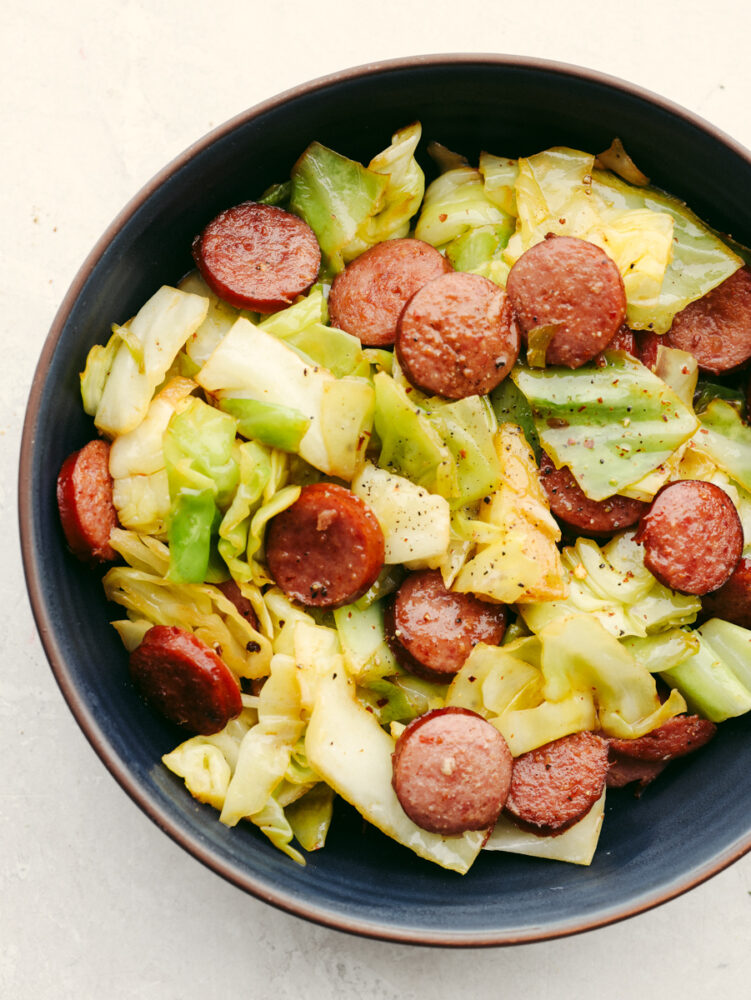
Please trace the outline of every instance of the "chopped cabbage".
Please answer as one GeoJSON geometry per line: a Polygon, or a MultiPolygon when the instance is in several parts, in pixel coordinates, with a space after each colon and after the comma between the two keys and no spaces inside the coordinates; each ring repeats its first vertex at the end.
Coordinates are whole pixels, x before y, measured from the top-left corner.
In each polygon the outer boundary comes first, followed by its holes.
{"type": "Polygon", "coordinates": [[[448,502],[442,497],[429,493],[409,480],[367,463],[352,483],[352,490],[369,505],[383,530],[385,547],[384,559],[387,564],[410,563],[416,567],[442,557],[448,548],[450,539],[450,510],[448,502]]]}
{"type": "Polygon", "coordinates": [[[288,406],[291,399],[310,424],[299,444],[299,455],[316,468],[330,475],[351,479],[362,461],[371,426],[374,401],[373,388],[366,381],[356,378],[337,380],[327,369],[307,363],[293,350],[263,328],[240,317],[195,378],[202,387],[220,398],[248,398],[275,405],[288,406]],[[343,408],[347,411],[347,421],[342,427],[340,419],[343,408]]]}
{"type": "Polygon", "coordinates": [[[481,172],[470,167],[459,167],[448,171],[432,182],[426,191],[418,221],[415,230],[415,237],[438,247],[445,247],[450,258],[459,255],[463,250],[453,243],[479,228],[492,237],[488,258],[505,246],[514,228],[514,219],[488,197],[481,172]]]}
{"type": "Polygon", "coordinates": [[[424,174],[414,158],[414,151],[420,139],[421,129],[418,122],[395,133],[390,146],[374,158],[367,168],[315,142],[308,147],[293,168],[290,208],[308,222],[318,239],[326,265],[334,274],[342,270],[345,264],[377,242],[407,234],[411,217],[420,205],[424,188],[424,174]]]}
{"type": "Polygon", "coordinates": [[[568,595],[566,599],[520,605],[519,610],[526,624],[533,632],[538,633],[554,620],[574,614],[589,613],[612,635],[617,637],[646,635],[664,629],[693,622],[701,608],[699,597],[680,594],[670,590],[659,583],[644,565],[644,549],[633,541],[633,532],[621,532],[601,548],[594,540],[579,538],[574,546],[564,548],[562,555],[565,579],[568,585],[568,595]]]}
{"type": "Polygon", "coordinates": [[[600,797],[583,818],[562,833],[545,836],[522,830],[510,819],[502,815],[497,822],[483,849],[492,850],[543,858],[587,866],[591,864],[598,842],[604,816],[605,790],[600,797]]]}
{"type": "Polygon", "coordinates": [[[697,417],[665,383],[641,364],[622,352],[609,353],[607,365],[601,368],[586,366],[572,371],[555,368],[533,370],[517,367],[511,376],[530,404],[541,445],[559,467],[568,466],[586,495],[595,501],[608,498],[641,479],[671,457],[676,448],[688,440],[698,427],[697,417]]]}
{"type": "Polygon", "coordinates": [[[127,433],[137,427],[146,414],[155,391],[162,382],[179,350],[205,319],[208,307],[208,299],[163,285],[147,302],[127,325],[130,341],[120,343],[104,385],[94,419],[97,429],[111,437],[127,433]],[[139,346],[139,358],[134,358],[133,342],[139,346]]]}
{"type": "Polygon", "coordinates": [[[479,526],[486,525],[488,529],[475,554],[461,569],[453,585],[459,592],[470,592],[497,602],[510,603],[550,600],[565,597],[566,591],[560,556],[556,545],[560,532],[551,514],[540,482],[536,463],[520,428],[512,424],[503,424],[496,437],[495,446],[501,469],[500,486],[480,505],[479,526]]]}

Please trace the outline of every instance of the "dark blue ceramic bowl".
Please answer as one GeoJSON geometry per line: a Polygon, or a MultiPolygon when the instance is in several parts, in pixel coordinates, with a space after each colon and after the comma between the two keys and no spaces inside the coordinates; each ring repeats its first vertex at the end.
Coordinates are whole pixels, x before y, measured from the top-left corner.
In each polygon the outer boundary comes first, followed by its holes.
{"type": "Polygon", "coordinates": [[[104,601],[99,574],[81,565],[66,552],[55,505],[55,478],[64,457],[92,437],[93,426],[81,409],[77,377],[90,346],[107,338],[111,322],[126,320],[163,283],[175,283],[191,266],[190,246],[194,234],[221,209],[256,195],[286,175],[302,150],[313,138],[365,161],[386,144],[393,129],[420,118],[424,135],[474,158],[483,149],[512,157],[560,144],[596,151],[606,148],[616,134],[652,181],[684,199],[711,225],[751,245],[751,158],[746,150],[696,117],[644,91],[585,70],[533,60],[490,55],[421,57],[352,70],[300,87],[247,112],[207,136],[160,173],[121,213],[91,253],[67,294],[44,347],[31,392],[22,445],[20,473],[21,536],[29,593],[41,638],[62,692],[89,741],[122,787],[162,829],[197,858],[236,885],[285,910],[335,928],[398,941],[453,945],[509,944],[570,934],[627,917],[674,897],[729,865],[751,848],[751,759],[746,718],[724,724],[716,741],[695,759],[676,764],[638,801],[628,793],[611,793],[599,850],[590,869],[486,852],[464,878],[423,862],[368,827],[345,805],[338,811],[327,846],[301,869],[278,852],[249,825],[226,830],[213,810],[194,801],[158,761],[175,743],[175,733],[147,710],[128,684],[125,653],[109,622],[113,609],[104,601]]]}

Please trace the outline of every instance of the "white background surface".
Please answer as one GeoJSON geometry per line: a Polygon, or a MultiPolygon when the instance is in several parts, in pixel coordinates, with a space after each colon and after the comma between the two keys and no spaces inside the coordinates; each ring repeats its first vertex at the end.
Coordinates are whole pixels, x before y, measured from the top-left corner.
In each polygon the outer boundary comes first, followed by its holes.
{"type": "Polygon", "coordinates": [[[126,201],[164,164],[212,127],[281,90],[348,66],[419,52],[492,51],[546,57],[610,72],[678,101],[751,146],[750,6],[743,0],[600,1],[470,0],[440,5],[434,0],[317,1],[145,0],[110,4],[97,0],[4,0],[0,33],[0,158],[2,343],[0,634],[0,996],[8,1000],[249,997],[254,998],[450,998],[468,996],[571,998],[749,997],[751,988],[751,856],[679,900],[633,920],[571,939],[510,949],[475,951],[426,950],[351,938],[279,913],[220,880],[169,841],[127,799],[84,740],[55,685],[37,637],[26,598],[17,539],[15,494],[18,446],[28,388],[42,343],[60,300],[91,246],[126,201]]]}

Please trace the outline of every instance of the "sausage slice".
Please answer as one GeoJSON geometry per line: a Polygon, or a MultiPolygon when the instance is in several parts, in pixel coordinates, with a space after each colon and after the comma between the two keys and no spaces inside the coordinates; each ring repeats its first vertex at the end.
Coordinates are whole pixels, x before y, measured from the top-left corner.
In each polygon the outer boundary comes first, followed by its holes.
{"type": "Polygon", "coordinates": [[[135,686],[146,700],[165,718],[198,734],[207,735],[220,731],[228,722],[242,711],[240,687],[232,672],[213,650],[193,634],[177,627],[154,626],[146,634],[140,645],[130,654],[130,673],[135,686]]]}
{"type": "Polygon", "coordinates": [[[223,300],[236,307],[267,314],[278,311],[309,290],[317,277],[321,258],[320,248],[314,233],[304,220],[278,207],[250,202],[245,202],[224,211],[214,218],[193,241],[193,256],[206,283],[223,300]]]}
{"type": "Polygon", "coordinates": [[[427,679],[447,683],[460,669],[477,642],[499,645],[506,631],[507,613],[505,606],[486,603],[471,595],[447,590],[440,572],[427,570],[410,574],[401,585],[394,601],[386,611],[385,620],[386,632],[390,647],[400,665],[410,672],[427,679]]]}
{"type": "Polygon", "coordinates": [[[353,602],[365,593],[377,578],[383,564],[385,547],[382,529],[370,507],[361,499],[344,487],[327,482],[304,486],[297,501],[270,521],[266,539],[266,557],[269,568],[279,586],[291,597],[306,605],[333,608],[353,602]]]}
{"type": "Polygon", "coordinates": [[[625,289],[616,264],[599,247],[578,238],[551,235],[522,254],[510,270],[506,287],[508,295],[525,339],[536,328],[552,326],[558,328],[547,347],[546,364],[576,368],[593,358],[611,342],[624,321],[626,308],[625,289]]]}
{"type": "Polygon", "coordinates": [[[229,580],[218,584],[218,589],[220,589],[226,598],[233,603],[239,614],[247,620],[257,632],[259,628],[259,621],[252,604],[250,600],[243,595],[238,585],[233,578],[229,580]]]}
{"type": "Polygon", "coordinates": [[[521,755],[514,760],[510,791],[506,803],[506,811],[514,821],[525,828],[542,835],[547,835],[562,832],[582,818],[599,798],[604,787],[608,768],[608,745],[606,740],[591,732],[580,732],[559,739],[521,755]]]}
{"type": "Polygon", "coordinates": [[[687,351],[694,355],[701,369],[716,375],[737,368],[751,358],[751,270],[744,266],[701,298],[691,303],[676,315],[667,336],[671,346],[687,351]]]}
{"type": "Polygon", "coordinates": [[[745,628],[751,629],[751,556],[742,556],[726,583],[717,590],[705,596],[702,601],[702,607],[706,617],[715,616],[745,628]]]}
{"type": "Polygon", "coordinates": [[[452,270],[450,263],[441,253],[429,244],[415,239],[405,238],[384,241],[367,250],[348,265],[333,281],[328,302],[331,325],[357,336],[365,346],[381,347],[393,344],[396,336],[397,321],[404,306],[414,293],[429,281],[452,270]]]}
{"type": "Polygon", "coordinates": [[[666,762],[693,752],[708,743],[714,736],[717,728],[715,724],[696,715],[680,715],[672,718],[661,726],[642,736],[631,740],[611,739],[610,746],[613,751],[623,756],[651,762],[666,762]]]}
{"type": "Polygon", "coordinates": [[[66,540],[73,553],[83,561],[101,562],[114,561],[118,556],[109,541],[112,530],[118,526],[117,514],[113,501],[113,481],[109,471],[109,444],[100,439],[94,439],[78,451],[71,454],[62,465],[57,481],[57,501],[62,525],[66,540]]]}
{"type": "Polygon", "coordinates": [[[512,368],[519,351],[519,336],[505,292],[486,278],[464,272],[454,272],[435,279],[414,294],[405,307],[399,319],[396,343],[397,356],[410,382],[425,392],[453,399],[488,393],[499,384],[512,368]]]}
{"type": "Polygon", "coordinates": [[[405,813],[419,826],[430,832],[449,835],[488,828],[494,824],[506,800],[512,774],[512,756],[501,733],[478,714],[458,707],[449,707],[432,711],[411,722],[397,740],[393,759],[393,787],[405,813]]]}
{"type": "Polygon", "coordinates": [[[555,517],[574,533],[597,537],[606,537],[635,524],[650,506],[644,502],[617,495],[602,501],[594,501],[586,496],[568,467],[557,469],[548,455],[542,451],[540,463],[541,481],[547,495],[551,510],[555,517]]]}
{"type": "Polygon", "coordinates": [[[743,546],[743,530],[736,508],[726,493],[714,484],[697,480],[681,480],[666,485],[657,493],[648,511],[642,518],[633,540],[644,545],[644,564],[663,585],[680,592],[700,596],[719,589],[729,578],[741,557],[743,546]]]}
{"type": "Polygon", "coordinates": [[[661,773],[667,765],[667,762],[659,761],[649,761],[623,755],[615,752],[610,748],[608,770],[606,780],[606,788],[622,788],[634,783],[638,783],[637,795],[661,773]]]}

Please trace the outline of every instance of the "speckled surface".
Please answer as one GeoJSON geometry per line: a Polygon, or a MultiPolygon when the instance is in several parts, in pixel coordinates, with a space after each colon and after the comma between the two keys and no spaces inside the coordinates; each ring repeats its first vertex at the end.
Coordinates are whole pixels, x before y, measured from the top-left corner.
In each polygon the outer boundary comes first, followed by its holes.
{"type": "Polygon", "coordinates": [[[33,369],[55,311],[85,255],[120,208],[160,167],[215,125],[283,89],[337,69],[394,56],[441,51],[499,51],[559,59],[615,74],[674,99],[750,146],[748,47],[751,12],[737,1],[614,4],[571,0],[564,6],[539,1],[497,6],[474,0],[443,10],[422,0],[383,0],[376,6],[323,0],[311,10],[299,0],[273,5],[232,2],[122,2],[112,9],[84,0],[69,8],[43,0],[8,0],[4,9],[1,109],[4,155],[0,160],[3,230],[0,296],[5,312],[3,343],[7,346],[0,441],[2,522],[0,732],[4,779],[0,796],[0,996],[23,1000],[220,998],[240,991],[254,998],[439,998],[486,993],[600,1000],[603,995],[694,998],[746,996],[751,968],[751,856],[680,899],[622,924],[563,940],[496,951],[425,950],[362,940],[307,924],[245,895],[201,866],[160,833],[118,788],[81,735],[52,678],[33,624],[24,588],[16,530],[15,483],[21,423],[33,369]]]}

